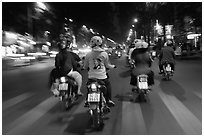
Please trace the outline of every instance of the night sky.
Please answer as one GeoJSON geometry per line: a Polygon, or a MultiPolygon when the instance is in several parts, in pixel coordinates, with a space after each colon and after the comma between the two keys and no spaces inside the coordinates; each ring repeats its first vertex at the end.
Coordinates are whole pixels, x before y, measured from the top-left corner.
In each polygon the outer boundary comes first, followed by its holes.
{"type": "MultiPolygon", "coordinates": [[[[59,29],[60,25],[64,20],[65,17],[73,19],[77,27],[85,25],[89,28],[93,28],[96,31],[100,33],[117,41],[122,39],[124,40],[127,35],[132,23],[134,18],[137,17],[139,21],[138,24],[142,22],[144,15],[143,10],[144,12],[144,7],[141,7],[146,3],[144,2],[87,2],[49,2],[47,4],[50,13],[49,17],[52,21],[52,28],[59,29]]],[[[34,3],[28,3],[20,2],[16,3],[10,2],[2,2],[2,20],[3,28],[15,28],[19,32],[24,32],[26,27],[25,25],[27,20],[27,11],[26,7],[30,8],[34,7],[34,3]]],[[[178,12],[180,14],[186,14],[189,10],[189,14],[196,13],[191,11],[192,10],[191,5],[195,5],[195,3],[189,3],[184,11],[178,12]]],[[[169,9],[170,13],[169,15],[173,14],[171,9],[169,9]]],[[[161,14],[161,17],[168,14],[161,14]]],[[[180,2],[181,8],[186,6],[182,6],[180,2]]],[[[168,17],[170,21],[170,16],[167,16],[168,17]]],[[[165,8],[164,12],[167,8],[165,8]]],[[[173,22],[168,22],[171,23],[173,22]]]]}
{"type": "MultiPolygon", "coordinates": [[[[64,17],[71,18],[74,20],[77,25],[78,26],[85,25],[89,28],[93,28],[96,31],[103,34],[104,35],[109,36],[116,39],[120,39],[121,37],[121,33],[123,32],[128,33],[127,31],[129,30],[131,21],[133,20],[134,16],[131,12],[132,7],[132,3],[122,2],[118,3],[104,2],[49,2],[51,3],[47,3],[51,12],[56,16],[58,21],[61,22],[63,21],[64,17]]],[[[31,3],[27,3],[19,2],[17,3],[5,2],[2,4],[3,16],[2,14],[3,20],[3,26],[18,26],[22,24],[26,24],[26,8],[27,6],[32,7],[31,3]]],[[[23,28],[25,29],[25,26],[19,31],[23,31],[23,28]]],[[[20,29],[19,27],[18,30],[20,29]]]]}

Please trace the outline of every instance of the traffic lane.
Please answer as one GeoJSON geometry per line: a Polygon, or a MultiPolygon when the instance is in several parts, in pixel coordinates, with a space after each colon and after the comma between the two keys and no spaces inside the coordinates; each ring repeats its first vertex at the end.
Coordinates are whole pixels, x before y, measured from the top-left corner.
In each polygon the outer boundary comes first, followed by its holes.
{"type": "Polygon", "coordinates": [[[2,72],[2,101],[7,100],[12,97],[18,96],[20,94],[34,90],[35,92],[39,92],[44,91],[48,89],[48,85],[49,73],[53,68],[54,64],[53,60],[48,60],[47,62],[35,64],[30,66],[22,67],[17,68],[13,70],[7,70],[2,72]]]}
{"type": "MultiPolygon", "coordinates": [[[[130,102],[129,93],[128,93],[131,89],[128,83],[129,82],[128,71],[124,68],[124,64],[118,60],[114,60],[116,65],[120,66],[115,70],[110,72],[113,91],[113,99],[116,103],[115,107],[111,109],[111,113],[107,115],[105,122],[105,128],[100,132],[95,132],[89,131],[89,120],[90,120],[87,116],[86,110],[80,111],[78,110],[83,110],[83,103],[81,103],[81,107],[73,107],[78,109],[73,109],[74,113],[67,116],[70,117],[74,117],[70,120],[66,121],[67,118],[65,114],[60,115],[63,118],[59,118],[55,115],[60,113],[59,109],[55,107],[51,110],[54,110],[55,114],[51,114],[47,112],[43,117],[31,126],[23,133],[28,132],[35,134],[37,133],[50,134],[48,133],[55,134],[162,134],[160,133],[167,134],[183,134],[181,127],[172,115],[169,111],[168,106],[161,101],[161,97],[156,94],[150,94],[149,97],[151,104],[146,103],[140,104],[130,102]],[[83,121],[87,121],[81,124],[77,124],[80,117],[84,117],[83,121]],[[53,123],[49,123],[50,119],[55,120],[53,123]],[[62,127],[64,119],[66,124],[62,127]],[[169,130],[169,126],[173,131],[169,130]],[[159,109],[154,109],[159,107],[159,109]],[[168,124],[165,123],[168,121],[168,124]],[[57,118],[57,120],[53,119],[57,118]],[[58,120],[61,119],[61,121],[58,120]]],[[[24,127],[30,123],[25,123],[24,127]]],[[[176,116],[179,114],[173,114],[176,116]]],[[[155,90],[160,91],[161,89],[155,90]]],[[[20,129],[16,131],[21,131],[20,129]]],[[[158,85],[155,87],[159,87],[158,85]]],[[[184,129],[186,127],[182,127],[184,129]]]]}
{"type": "MultiPolygon", "coordinates": [[[[45,125],[47,119],[49,121],[55,117],[56,117],[56,114],[64,115],[63,113],[71,115],[77,109],[79,104],[84,105],[84,101],[83,98],[85,97],[81,97],[71,110],[67,112],[61,112],[62,110],[58,108],[60,105],[59,101],[54,101],[56,100],[52,98],[52,93],[44,86],[45,90],[43,90],[42,86],[39,86],[39,81],[38,77],[41,77],[41,80],[43,80],[47,82],[47,77],[42,75],[41,73],[45,73],[43,72],[45,71],[47,75],[50,71],[47,71],[51,68],[47,68],[41,72],[37,73],[35,73],[36,68],[28,71],[28,67],[25,71],[21,71],[22,75],[24,75],[24,72],[28,73],[27,76],[33,80],[36,86],[38,86],[42,88],[41,90],[35,91],[37,90],[30,87],[31,90],[27,90],[26,94],[23,92],[19,92],[18,96],[14,97],[14,94],[10,99],[3,102],[3,121],[4,129],[3,127],[4,134],[37,134],[35,133],[44,134],[49,134],[50,128],[53,129],[51,133],[56,134],[63,134],[62,129],[59,128],[62,126],[55,126],[55,131],[53,128],[53,124],[49,124],[49,123],[44,127],[38,125],[45,125]],[[51,108],[53,112],[57,111],[56,113],[52,114],[49,113],[51,108]],[[46,109],[43,111],[41,111],[41,107],[46,108],[50,108],[50,109],[46,109]],[[21,122],[21,126],[16,127],[16,126],[21,121],[25,121],[21,122]],[[33,73],[39,76],[33,77],[32,78],[32,73],[33,73]],[[45,117],[41,119],[41,118],[44,114],[45,117]],[[53,104],[51,100],[53,100],[54,104],[53,104]],[[30,119],[27,117],[31,117],[30,119]],[[37,120],[40,119],[39,121],[37,120]]],[[[82,92],[86,92],[86,89],[87,73],[86,71],[82,71],[83,75],[83,79],[82,92]]],[[[18,84],[16,85],[21,84],[21,77],[17,77],[15,76],[17,78],[15,83],[18,84]]],[[[12,77],[16,74],[16,75],[19,73],[14,73],[14,74],[9,76],[13,76],[12,77]]],[[[18,90],[17,86],[14,88],[18,90]]],[[[8,73],[7,75],[7,76],[11,73],[8,73]]],[[[74,124],[71,125],[74,126],[74,124]]],[[[78,132],[81,133],[81,131],[78,132]]]]}
{"type": "MultiPolygon", "coordinates": [[[[157,67],[158,62],[156,62],[153,66],[153,68],[156,73],[155,79],[159,81],[160,81],[159,87],[167,96],[171,96],[176,98],[171,98],[173,103],[173,99],[175,103],[176,102],[177,102],[177,106],[180,107],[180,111],[182,114],[182,108],[185,113],[183,113],[184,117],[187,115],[190,117],[186,117],[186,121],[189,121],[190,125],[195,126],[190,128],[194,129],[196,127],[198,130],[201,127],[199,122],[202,120],[202,111],[201,113],[202,107],[202,100],[201,96],[202,88],[201,89],[202,68],[201,64],[202,64],[201,60],[194,59],[196,60],[177,60],[176,68],[174,76],[173,75],[172,80],[168,81],[163,81],[161,76],[158,75],[158,65],[157,67]],[[189,120],[192,120],[192,118],[194,122],[190,122],[189,120]]],[[[195,129],[194,131],[188,130],[188,127],[185,132],[188,133],[195,133],[195,129]]],[[[197,131],[198,134],[201,131],[197,131]]],[[[169,106],[171,105],[166,105],[169,106]]]]}
{"type": "Polygon", "coordinates": [[[48,62],[36,64],[31,66],[23,67],[12,70],[7,71],[3,71],[2,76],[2,113],[3,118],[2,122],[4,126],[3,127],[4,131],[7,132],[8,128],[7,129],[7,125],[25,113],[30,109],[35,107],[36,106],[41,102],[51,95],[49,90],[48,89],[48,73],[47,73],[51,68],[52,64],[52,60],[51,62],[48,62]]]}
{"type": "Polygon", "coordinates": [[[161,88],[166,94],[173,95],[178,99],[186,106],[187,106],[190,111],[200,120],[202,119],[202,114],[200,110],[202,110],[202,62],[200,59],[195,59],[193,60],[176,60],[176,67],[174,75],[170,81],[166,81],[162,80],[163,76],[162,75],[158,75],[158,68],[157,63],[158,65],[157,59],[155,62],[152,67],[155,73],[155,79],[160,81],[160,85],[159,85],[161,88]]]}
{"type": "Polygon", "coordinates": [[[136,103],[132,102],[133,97],[134,97],[131,91],[131,87],[129,83],[130,79],[130,71],[128,67],[126,67],[125,60],[125,58],[122,58],[114,61],[117,61],[112,63],[116,63],[118,67],[116,72],[115,70],[111,72],[111,78],[113,90],[113,95],[114,99],[113,99],[116,103],[118,107],[117,109],[113,108],[111,113],[112,115],[111,119],[114,118],[114,115],[118,115],[116,124],[112,126],[116,126],[115,131],[113,131],[113,134],[121,134],[125,135],[125,134],[129,135],[140,134],[146,135],[151,134],[174,134],[175,132],[178,134],[183,134],[182,130],[178,130],[180,129],[178,125],[179,124],[175,124],[174,118],[170,115],[168,110],[164,104],[160,101],[158,100],[161,100],[158,95],[153,93],[153,92],[149,94],[148,101],[147,103],[136,103]],[[176,132],[169,131],[169,126],[173,128],[172,129],[176,132]],[[155,106],[158,106],[159,104],[160,109],[156,109],[155,106]],[[163,118],[163,117],[164,112],[165,113],[167,118],[163,118]],[[166,121],[170,121],[168,125],[164,123],[166,123],[166,121]]]}
{"type": "MultiPolygon", "coordinates": [[[[142,110],[143,115],[145,122],[147,119],[147,122],[140,125],[146,125],[146,130],[143,129],[143,133],[146,134],[199,134],[201,125],[200,126],[201,117],[198,116],[201,115],[201,107],[197,107],[197,105],[201,106],[201,100],[194,94],[187,92],[183,89],[183,85],[177,82],[177,79],[172,79],[176,81],[169,81],[170,83],[160,80],[163,78],[158,75],[158,67],[157,62],[154,62],[152,68],[155,73],[155,80],[157,84],[154,85],[152,91],[149,95],[149,100],[151,104],[145,103],[140,104],[137,108],[137,110],[142,110]],[[171,101],[175,101],[182,111],[178,112],[177,107],[171,106],[171,101]],[[178,115],[183,114],[184,111],[189,116],[184,119],[178,115]],[[189,127],[185,127],[185,125],[180,122],[188,121],[188,125],[192,125],[189,127]],[[191,127],[195,127],[199,130],[189,130],[190,128],[195,129],[191,127]],[[184,92],[186,99],[184,102],[182,99],[184,96],[184,92]],[[148,109],[143,109],[145,105],[148,109]],[[173,110],[178,113],[173,113],[172,110],[173,110]],[[167,96],[169,99],[164,100],[167,96]],[[191,107],[198,108],[196,110],[191,107]],[[174,130],[169,130],[169,127],[174,130]],[[160,92],[154,92],[158,90],[160,92]],[[168,96],[173,96],[172,98],[168,96]],[[177,118],[175,121],[175,116],[177,118]],[[173,91],[170,89],[174,89],[173,91]]],[[[122,106],[125,105],[124,102],[129,102],[130,98],[129,99],[129,94],[130,88],[123,86],[129,84],[129,71],[124,68],[125,64],[124,59],[119,66],[121,67],[122,71],[118,74],[125,79],[120,86],[120,83],[115,84],[114,89],[118,87],[117,92],[118,94],[119,89],[122,89],[120,93],[120,100],[123,100],[122,106]]],[[[116,77],[117,82],[120,80],[119,77],[116,77]]],[[[183,64],[180,64],[179,67],[183,67],[183,64]]],[[[141,132],[137,132],[131,131],[136,134],[141,132]]],[[[124,125],[122,123],[118,125],[124,125]]],[[[124,112],[123,108],[121,111],[124,112]]],[[[190,65],[189,63],[185,65],[190,65]]],[[[130,123],[130,126],[125,127],[131,127],[130,123]]],[[[186,80],[184,77],[184,81],[186,80]]]]}

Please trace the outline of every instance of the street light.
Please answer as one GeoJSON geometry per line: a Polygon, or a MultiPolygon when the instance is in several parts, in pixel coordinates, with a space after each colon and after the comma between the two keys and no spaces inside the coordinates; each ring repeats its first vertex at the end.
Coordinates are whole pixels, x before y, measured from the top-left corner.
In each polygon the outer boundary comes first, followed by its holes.
{"type": "Polygon", "coordinates": [[[137,23],[138,21],[138,19],[136,17],[134,20],[134,23],[137,23]]]}
{"type": "Polygon", "coordinates": [[[73,20],[71,19],[68,20],[71,22],[73,22],[73,20]]]}
{"type": "MultiPolygon", "coordinates": [[[[132,27],[135,28],[134,35],[135,33],[135,38],[137,38],[136,29],[135,25],[133,23],[132,27]]],[[[137,23],[138,21],[138,19],[136,17],[134,20],[134,23],[137,23]]]]}

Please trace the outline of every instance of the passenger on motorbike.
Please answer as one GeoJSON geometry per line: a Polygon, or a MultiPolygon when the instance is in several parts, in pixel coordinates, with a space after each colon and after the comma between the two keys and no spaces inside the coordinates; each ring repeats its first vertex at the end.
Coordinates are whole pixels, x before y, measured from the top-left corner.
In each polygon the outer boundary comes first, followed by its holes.
{"type": "Polygon", "coordinates": [[[173,48],[173,44],[171,40],[167,40],[167,41],[164,45],[164,46],[161,50],[159,57],[159,67],[160,71],[159,74],[162,74],[164,72],[163,68],[163,64],[167,61],[169,63],[170,63],[173,73],[175,69],[175,54],[173,48]]]}
{"type": "MultiPolygon", "coordinates": [[[[70,51],[72,39],[72,37],[70,36],[60,42],[59,45],[60,52],[56,55],[55,60],[56,73],[59,73],[59,76],[63,76],[67,75],[71,77],[73,77],[76,82],[78,86],[77,93],[79,95],[84,95],[81,92],[82,81],[82,77],[80,73],[77,71],[75,71],[77,67],[76,61],[74,57],[72,52],[70,51]]],[[[56,91],[57,90],[56,88],[57,86],[55,85],[59,84],[59,80],[57,79],[56,79],[54,84],[55,86],[54,90],[56,91]]]]}
{"type": "Polygon", "coordinates": [[[131,78],[130,83],[133,87],[132,90],[136,90],[137,88],[137,76],[141,74],[147,74],[148,78],[148,85],[150,89],[150,86],[154,84],[154,72],[150,69],[152,61],[150,56],[148,52],[148,44],[145,42],[140,42],[140,44],[136,43],[138,44],[135,43],[136,47],[132,53],[131,57],[134,61],[135,63],[135,67],[132,71],[131,74],[131,78]],[[145,44],[142,44],[143,43],[145,44]]]}
{"type": "MultiPolygon", "coordinates": [[[[106,53],[104,49],[102,49],[102,40],[100,36],[96,36],[92,37],[90,42],[92,49],[92,51],[88,53],[87,54],[85,58],[84,65],[85,69],[88,69],[88,84],[91,79],[96,79],[100,80],[104,82],[107,90],[103,92],[107,103],[108,105],[112,105],[116,104],[111,100],[111,85],[109,80],[107,76],[107,68],[109,69],[117,67],[115,65],[111,65],[109,59],[107,52],[106,53]]],[[[87,105],[86,101],[85,103],[85,107],[87,105]]]]}

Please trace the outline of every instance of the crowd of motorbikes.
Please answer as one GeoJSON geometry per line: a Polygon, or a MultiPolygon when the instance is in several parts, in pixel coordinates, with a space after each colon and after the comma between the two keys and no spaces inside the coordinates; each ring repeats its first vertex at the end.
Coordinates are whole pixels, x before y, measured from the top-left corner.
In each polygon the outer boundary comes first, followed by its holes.
{"type": "MultiPolygon", "coordinates": [[[[137,93],[137,95],[133,100],[134,102],[138,102],[138,100],[141,102],[146,102],[147,100],[147,95],[150,91],[151,90],[148,86],[148,76],[145,74],[141,74],[137,76],[137,88],[134,93],[137,93]]],[[[162,66],[164,71],[162,74],[164,80],[165,80],[169,81],[171,76],[173,76],[173,72],[170,64],[167,60],[162,66]]],[[[149,52],[152,62],[156,59],[157,59],[159,55],[155,50],[152,50],[149,52]]],[[[127,56],[128,67],[129,66],[132,71],[135,68],[135,64],[134,60],[130,59],[129,60],[127,56]]]]}
{"type": "MultiPolygon", "coordinates": [[[[88,92],[87,97],[88,108],[88,112],[90,115],[92,120],[92,124],[93,128],[97,130],[100,129],[103,125],[103,117],[106,113],[110,112],[110,108],[106,108],[106,101],[103,94],[102,90],[104,85],[99,81],[97,79],[93,79],[91,82],[87,83],[87,88],[88,92]]],[[[59,78],[59,87],[58,85],[59,96],[62,103],[63,109],[67,110],[68,109],[76,102],[78,98],[77,93],[77,85],[73,78],[68,76],[63,76],[59,78]]],[[[137,94],[134,99],[135,103],[138,99],[142,102],[146,102],[146,100],[147,96],[150,91],[149,87],[148,86],[148,76],[145,74],[141,74],[137,76],[137,89],[135,93],[137,94]]],[[[163,76],[166,80],[170,80],[170,76],[172,76],[172,72],[170,64],[167,61],[163,66],[164,71],[163,76]]],[[[150,51],[150,55],[153,62],[158,56],[159,55],[155,51],[150,51]]],[[[134,61],[135,60],[128,60],[129,65],[130,69],[134,69],[135,68],[134,61]]],[[[121,51],[119,51],[115,52],[115,54],[119,59],[122,55],[121,51]]]]}
{"type": "MultiPolygon", "coordinates": [[[[87,99],[88,107],[87,105],[88,111],[89,115],[90,113],[93,128],[97,130],[100,130],[103,126],[103,116],[109,112],[110,112],[110,108],[108,107],[106,107],[106,101],[103,94],[103,88],[106,88],[104,84],[100,81],[96,79],[92,79],[88,84],[87,82],[87,91],[88,89],[87,99]]],[[[59,93],[58,98],[59,96],[62,106],[63,110],[67,110],[75,104],[78,98],[77,93],[77,85],[73,78],[68,76],[62,76],[59,78],[59,82],[58,89],[59,93]]]]}

